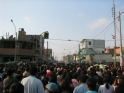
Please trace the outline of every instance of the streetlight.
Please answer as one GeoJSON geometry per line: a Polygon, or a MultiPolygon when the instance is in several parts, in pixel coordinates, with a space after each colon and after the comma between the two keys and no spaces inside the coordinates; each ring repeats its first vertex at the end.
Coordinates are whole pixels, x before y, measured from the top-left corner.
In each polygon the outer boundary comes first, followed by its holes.
{"type": "Polygon", "coordinates": [[[16,62],[16,40],[17,38],[16,27],[14,24],[13,20],[11,18],[11,23],[12,21],[14,28],[15,26],[15,35],[16,33],[15,42],[15,53],[14,62],[16,62]]]}

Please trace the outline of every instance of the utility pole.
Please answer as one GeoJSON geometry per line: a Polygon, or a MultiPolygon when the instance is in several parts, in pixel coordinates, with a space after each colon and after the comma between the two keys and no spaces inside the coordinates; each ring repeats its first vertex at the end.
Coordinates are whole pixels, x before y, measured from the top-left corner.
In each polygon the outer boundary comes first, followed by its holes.
{"type": "Polygon", "coordinates": [[[80,60],[80,42],[79,44],[79,54],[78,52],[79,60],[79,65],[81,63],[80,60]]]}
{"type": "Polygon", "coordinates": [[[115,7],[114,0],[113,1],[113,5],[112,12],[114,19],[114,34],[115,38],[113,39],[115,39],[114,44],[114,66],[116,66],[116,27],[115,14],[115,7]]]}
{"type": "Polygon", "coordinates": [[[121,24],[121,14],[119,10],[119,14],[118,18],[119,24],[120,36],[120,66],[123,66],[123,60],[122,47],[122,37],[121,24]]]}
{"type": "Polygon", "coordinates": [[[48,40],[47,43],[47,55],[46,59],[48,62],[48,40]]]}

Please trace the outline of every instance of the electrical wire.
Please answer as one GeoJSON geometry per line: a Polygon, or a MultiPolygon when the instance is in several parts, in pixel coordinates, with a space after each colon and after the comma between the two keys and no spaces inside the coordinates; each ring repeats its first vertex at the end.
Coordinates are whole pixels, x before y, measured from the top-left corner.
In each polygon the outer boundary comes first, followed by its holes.
{"type": "MultiPolygon", "coordinates": [[[[93,39],[100,35],[102,33],[110,26],[111,26],[114,21],[112,22],[103,30],[93,38],[93,39]]],[[[115,21],[117,19],[116,17],[115,21]]]]}
{"type": "Polygon", "coordinates": [[[99,31],[103,26],[100,25],[104,25],[111,16],[110,17],[109,13],[110,15],[111,9],[108,13],[104,18],[108,17],[107,18],[107,20],[105,19],[100,22],[102,23],[98,25],[99,29],[97,30],[96,31],[97,27],[95,28],[89,36],[90,38],[91,36],[92,35],[99,31]],[[106,16],[108,16],[109,14],[109,17],[106,16]],[[99,27],[100,26],[102,27],[99,27]]]}
{"type": "MultiPolygon", "coordinates": [[[[109,29],[114,25],[111,25],[105,32],[104,34],[100,36],[101,38],[107,31],[111,30],[109,29]]],[[[99,38],[99,39],[100,39],[100,38],[99,38]]]]}
{"type": "Polygon", "coordinates": [[[120,7],[123,3],[124,5],[124,0],[122,1],[118,4],[117,3],[116,8],[120,7]]]}

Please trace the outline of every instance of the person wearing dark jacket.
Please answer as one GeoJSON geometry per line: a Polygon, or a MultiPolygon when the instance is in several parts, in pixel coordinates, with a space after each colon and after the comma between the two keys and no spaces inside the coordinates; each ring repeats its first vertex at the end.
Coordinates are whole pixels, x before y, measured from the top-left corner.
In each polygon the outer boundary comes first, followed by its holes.
{"type": "Polygon", "coordinates": [[[7,74],[7,79],[6,77],[3,81],[3,93],[8,93],[10,86],[14,83],[18,83],[18,80],[13,77],[14,70],[10,69],[8,69],[7,74]]]}

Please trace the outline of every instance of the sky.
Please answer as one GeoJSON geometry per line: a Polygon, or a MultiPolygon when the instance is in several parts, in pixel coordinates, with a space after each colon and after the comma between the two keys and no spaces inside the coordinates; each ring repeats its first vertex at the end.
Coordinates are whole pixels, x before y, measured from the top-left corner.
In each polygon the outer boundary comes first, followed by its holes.
{"type": "MultiPolygon", "coordinates": [[[[104,39],[105,41],[105,45],[106,47],[110,46],[112,49],[114,46],[114,39],[112,39],[112,35],[114,35],[114,28],[112,10],[113,4],[113,0],[0,0],[0,37],[6,35],[6,32],[9,32],[9,35],[14,35],[15,33],[15,29],[12,23],[11,22],[11,18],[16,26],[16,30],[18,33],[19,29],[19,28],[23,28],[26,32],[26,34],[34,34],[38,35],[44,32],[44,31],[48,31],[49,33],[49,39],[45,40],[45,48],[47,45],[47,40],[48,42],[48,47],[51,48],[54,53],[54,55],[58,60],[62,59],[62,56],[75,53],[79,50],[79,43],[84,39],[104,39]],[[67,41],[70,39],[72,41],[67,41]]],[[[119,46],[119,29],[118,12],[124,12],[124,0],[114,0],[115,7],[116,29],[117,46],[119,46]]],[[[122,37],[124,34],[124,14],[121,14],[121,21],[122,37]]]]}

